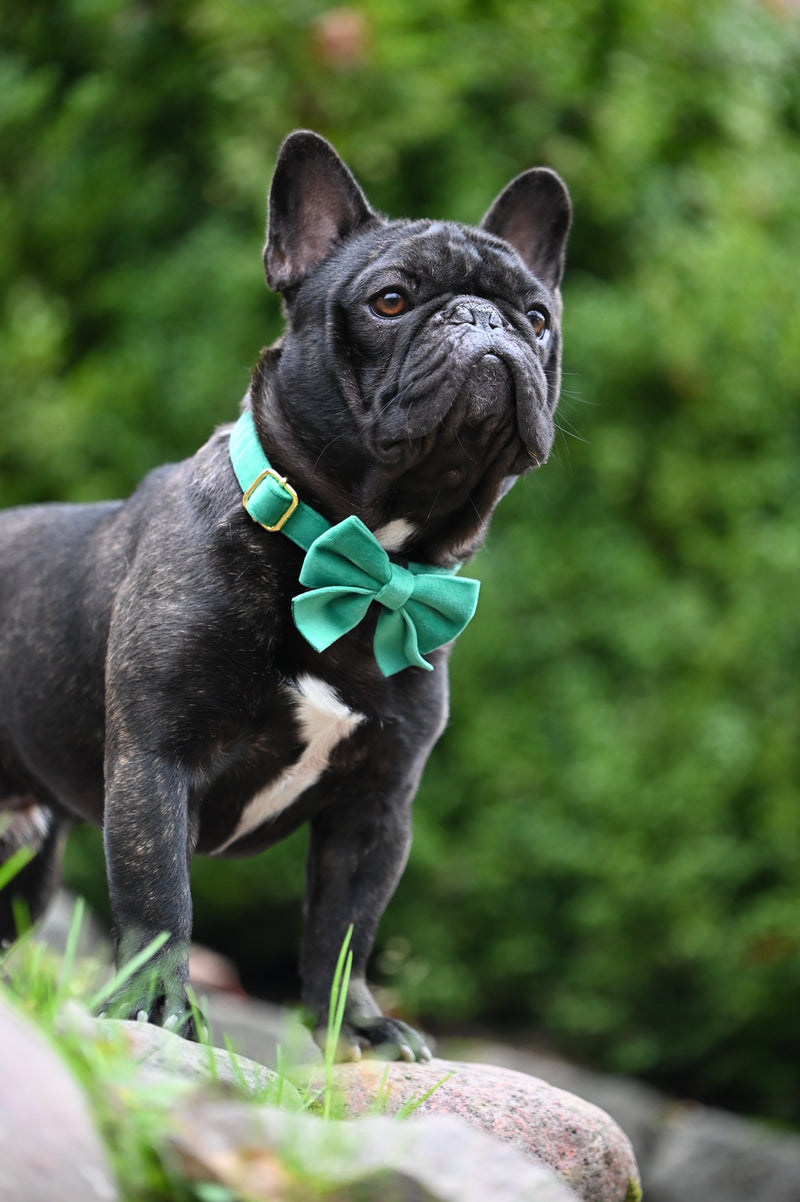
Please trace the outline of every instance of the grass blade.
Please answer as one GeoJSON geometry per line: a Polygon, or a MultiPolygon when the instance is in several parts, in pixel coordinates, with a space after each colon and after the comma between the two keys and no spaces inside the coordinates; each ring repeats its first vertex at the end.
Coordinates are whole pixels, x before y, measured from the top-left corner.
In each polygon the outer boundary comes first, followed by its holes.
{"type": "Polygon", "coordinates": [[[352,963],[352,954],[349,950],[354,925],[350,923],[340,950],[333,978],[328,1016],[328,1025],[326,1045],[326,1058],[333,1060],[342,1024],[346,994],[352,963]],[[345,975],[347,979],[343,982],[345,975]]]}
{"type": "Polygon", "coordinates": [[[391,1092],[391,1086],[388,1081],[390,1067],[390,1063],[387,1062],[384,1069],[374,1100],[371,1107],[371,1113],[375,1115],[382,1115],[385,1111],[389,1096],[391,1092]]]}
{"type": "Polygon", "coordinates": [[[325,1052],[325,1093],[323,1107],[323,1116],[326,1120],[331,1118],[333,1095],[332,1073],[343,1022],[353,958],[350,944],[353,932],[353,924],[350,924],[341,947],[332,983],[328,1015],[328,1025],[325,1052]]]}
{"type": "Polygon", "coordinates": [[[60,1004],[66,995],[74,967],[81,927],[83,921],[85,906],[83,897],[77,897],[75,903],[57,984],[57,1000],[60,1004]]]}
{"type": "Polygon", "coordinates": [[[27,865],[34,857],[36,853],[31,847],[23,847],[16,850],[0,867],[0,892],[4,889],[27,865]]]}
{"type": "Polygon", "coordinates": [[[286,1067],[282,1045],[278,1044],[276,1047],[276,1061],[277,1083],[274,1101],[275,1106],[279,1108],[281,1104],[286,1076],[286,1067]]]}
{"type": "Polygon", "coordinates": [[[87,1006],[93,1011],[97,1009],[116,992],[132,977],[163,947],[170,937],[168,932],[160,932],[146,947],[115,973],[114,977],[90,999],[87,1006]]]}
{"type": "Polygon", "coordinates": [[[401,1119],[406,1118],[412,1113],[436,1091],[456,1074],[452,1070],[429,1088],[426,1092],[419,1096],[415,1095],[407,1100],[397,1113],[396,1118],[401,1119]]]}

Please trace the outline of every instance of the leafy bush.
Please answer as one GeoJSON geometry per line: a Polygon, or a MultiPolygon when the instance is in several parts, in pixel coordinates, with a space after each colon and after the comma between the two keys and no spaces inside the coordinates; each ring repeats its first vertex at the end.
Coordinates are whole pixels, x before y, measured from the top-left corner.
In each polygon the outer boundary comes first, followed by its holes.
{"type": "MultiPolygon", "coordinates": [[[[419,799],[413,860],[383,924],[380,964],[406,1004],[439,1023],[479,1018],[525,1025],[602,1066],[633,1072],[723,1103],[799,1121],[792,1067],[800,1053],[795,1016],[800,977],[800,819],[797,736],[800,308],[800,28],[789,4],[736,0],[578,0],[567,8],[517,0],[453,1],[444,8],[372,0],[355,10],[328,10],[316,0],[290,6],[68,0],[46,9],[7,0],[0,94],[2,342],[2,501],[125,493],[150,464],[193,450],[215,422],[232,417],[257,348],[279,330],[277,307],[263,291],[258,253],[270,164],[282,134],[307,124],[333,138],[377,204],[392,212],[477,220],[506,179],[534,161],[549,162],[569,180],[576,212],[566,290],[566,373],[557,458],[506,498],[474,571],[484,579],[481,609],[453,655],[453,721],[432,761],[419,799]]],[[[199,935],[238,951],[255,982],[291,958],[298,924],[280,921],[301,894],[303,835],[247,865],[199,864],[195,876],[199,935]]]]}

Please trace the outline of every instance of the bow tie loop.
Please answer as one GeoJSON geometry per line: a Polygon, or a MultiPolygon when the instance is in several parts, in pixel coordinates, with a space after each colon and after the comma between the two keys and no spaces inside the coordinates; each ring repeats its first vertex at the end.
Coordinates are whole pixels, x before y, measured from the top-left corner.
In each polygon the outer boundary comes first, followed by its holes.
{"type": "Polygon", "coordinates": [[[389,581],[385,584],[375,596],[375,601],[392,611],[401,610],[414,592],[415,584],[415,577],[410,571],[398,565],[391,564],[391,573],[389,581]]]}

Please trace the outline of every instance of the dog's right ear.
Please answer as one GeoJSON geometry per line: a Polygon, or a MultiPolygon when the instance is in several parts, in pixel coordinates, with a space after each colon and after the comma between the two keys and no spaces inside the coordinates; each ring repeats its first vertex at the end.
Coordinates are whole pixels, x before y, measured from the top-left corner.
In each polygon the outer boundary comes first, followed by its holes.
{"type": "Polygon", "coordinates": [[[267,240],[264,252],[264,262],[268,284],[274,291],[287,292],[326,258],[335,245],[374,215],[361,189],[345,164],[327,141],[313,132],[301,130],[288,135],[280,150],[270,190],[267,240]]]}
{"type": "Polygon", "coordinates": [[[562,179],[552,170],[541,167],[531,169],[512,180],[495,201],[483,219],[480,227],[506,240],[514,247],[534,274],[551,289],[558,289],[564,271],[567,236],[571,225],[572,209],[568,190],[562,179]]]}

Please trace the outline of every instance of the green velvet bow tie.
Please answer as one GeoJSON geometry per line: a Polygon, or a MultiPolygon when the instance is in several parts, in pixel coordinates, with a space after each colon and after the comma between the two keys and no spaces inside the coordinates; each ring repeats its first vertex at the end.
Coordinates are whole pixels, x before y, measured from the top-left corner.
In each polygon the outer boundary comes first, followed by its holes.
{"type": "Polygon", "coordinates": [[[270,532],[281,531],[307,552],[298,579],[309,590],[292,599],[292,613],[297,629],[318,652],[325,649],[359,624],[374,601],[382,607],[373,642],[376,663],[385,677],[411,666],[433,670],[423,656],[455,638],[471,620],[477,606],[479,581],[454,576],[452,570],[410,563],[406,568],[393,563],[380,543],[359,518],[352,516],[333,526],[311,507],[300,501],[291,486],[271,468],[257,437],[251,412],[243,413],[230,435],[230,457],[243,492],[243,505],[252,518],[270,532]]]}

